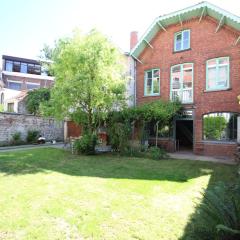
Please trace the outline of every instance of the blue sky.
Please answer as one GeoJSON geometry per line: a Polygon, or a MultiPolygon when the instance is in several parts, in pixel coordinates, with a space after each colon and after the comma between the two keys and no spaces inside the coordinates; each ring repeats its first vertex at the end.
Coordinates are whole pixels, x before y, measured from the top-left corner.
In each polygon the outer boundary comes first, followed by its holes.
{"type": "MultiPolygon", "coordinates": [[[[5,54],[24,57],[35,58],[39,55],[40,50],[45,42],[51,46],[56,38],[70,34],[73,29],[77,27],[86,32],[95,27],[105,34],[119,47],[124,51],[129,51],[129,35],[131,30],[137,30],[141,36],[148,27],[157,16],[161,15],[187,7],[200,2],[196,0],[149,0],[145,1],[137,0],[98,0],[26,0],[0,0],[0,27],[1,31],[0,38],[0,55],[5,54]]],[[[235,14],[240,16],[240,3],[236,0],[211,0],[210,2],[235,14]]]]}

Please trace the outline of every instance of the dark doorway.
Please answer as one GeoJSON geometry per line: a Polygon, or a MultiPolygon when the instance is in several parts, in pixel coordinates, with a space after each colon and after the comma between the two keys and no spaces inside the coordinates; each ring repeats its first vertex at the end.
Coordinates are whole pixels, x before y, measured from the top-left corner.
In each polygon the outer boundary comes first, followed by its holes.
{"type": "Polygon", "coordinates": [[[185,150],[193,150],[193,121],[191,120],[177,120],[176,123],[176,138],[177,148],[176,150],[184,151],[185,150]]]}

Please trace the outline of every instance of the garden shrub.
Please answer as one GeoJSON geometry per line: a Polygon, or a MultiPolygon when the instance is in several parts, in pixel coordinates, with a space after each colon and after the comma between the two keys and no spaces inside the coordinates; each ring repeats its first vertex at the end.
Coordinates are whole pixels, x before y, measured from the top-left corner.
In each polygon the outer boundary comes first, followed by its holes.
{"type": "Polygon", "coordinates": [[[126,151],[127,148],[128,150],[129,145],[129,141],[131,130],[131,128],[128,122],[116,122],[111,124],[108,129],[108,133],[111,145],[113,150],[118,152],[122,152],[126,151]]]}
{"type": "Polygon", "coordinates": [[[22,139],[21,138],[21,132],[17,132],[13,134],[12,135],[11,144],[14,145],[18,145],[23,143],[22,139]]]}
{"type": "Polygon", "coordinates": [[[95,154],[95,147],[97,143],[97,136],[94,134],[85,134],[79,139],[74,142],[74,148],[77,154],[80,154],[91,155],[95,154]]]}
{"type": "Polygon", "coordinates": [[[163,148],[155,147],[157,146],[153,146],[149,148],[148,148],[146,152],[147,157],[148,157],[155,160],[160,160],[168,157],[168,156],[166,152],[163,148]]]}
{"type": "Polygon", "coordinates": [[[207,239],[230,240],[235,240],[240,239],[240,183],[230,186],[222,183],[209,190],[204,193],[204,197],[202,203],[199,208],[198,214],[196,217],[196,221],[198,217],[200,220],[201,218],[200,222],[196,222],[194,232],[196,239],[200,239],[202,240],[207,239]]]}
{"type": "Polygon", "coordinates": [[[160,160],[168,157],[168,156],[165,150],[161,148],[157,147],[151,147],[146,149],[145,146],[141,145],[139,147],[133,146],[123,149],[125,150],[121,152],[121,155],[126,156],[132,157],[147,158],[156,160],[160,160]]]}
{"type": "Polygon", "coordinates": [[[38,139],[39,133],[39,131],[35,130],[29,130],[27,133],[27,138],[26,139],[28,143],[36,143],[38,139]]]}

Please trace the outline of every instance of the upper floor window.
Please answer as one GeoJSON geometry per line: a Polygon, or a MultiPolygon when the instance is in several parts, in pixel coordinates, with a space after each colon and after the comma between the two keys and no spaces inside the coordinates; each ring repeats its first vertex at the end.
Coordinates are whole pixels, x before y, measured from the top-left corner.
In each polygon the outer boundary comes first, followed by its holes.
{"type": "Polygon", "coordinates": [[[23,73],[27,73],[27,66],[29,66],[25,63],[21,63],[21,67],[20,72],[23,73]]]}
{"type": "Polygon", "coordinates": [[[177,65],[171,67],[171,99],[174,100],[179,100],[183,103],[191,103],[193,100],[193,63],[186,63],[177,65]]]}
{"type": "Polygon", "coordinates": [[[145,71],[145,80],[144,95],[147,96],[160,95],[160,70],[158,69],[150,69],[152,70],[145,71]]]}
{"type": "Polygon", "coordinates": [[[6,71],[13,72],[29,73],[30,74],[41,75],[41,65],[39,64],[33,64],[29,63],[21,62],[6,60],[5,69],[6,71]]]}
{"type": "Polygon", "coordinates": [[[21,90],[21,84],[22,86],[21,82],[8,81],[8,87],[11,89],[17,90],[21,90]]]}
{"type": "Polygon", "coordinates": [[[206,90],[218,90],[225,89],[229,87],[229,57],[220,57],[222,58],[217,58],[208,60],[206,66],[206,90]]]}
{"type": "Polygon", "coordinates": [[[238,114],[234,113],[224,112],[216,112],[218,113],[213,113],[205,114],[203,117],[203,139],[206,140],[214,140],[231,141],[235,141],[237,138],[237,120],[238,114]]]}
{"type": "Polygon", "coordinates": [[[13,62],[11,61],[6,61],[6,65],[5,70],[11,72],[13,71],[13,62]]]}
{"type": "Polygon", "coordinates": [[[190,48],[190,30],[183,30],[183,31],[175,33],[174,44],[174,51],[180,51],[185,50],[190,48]]]}

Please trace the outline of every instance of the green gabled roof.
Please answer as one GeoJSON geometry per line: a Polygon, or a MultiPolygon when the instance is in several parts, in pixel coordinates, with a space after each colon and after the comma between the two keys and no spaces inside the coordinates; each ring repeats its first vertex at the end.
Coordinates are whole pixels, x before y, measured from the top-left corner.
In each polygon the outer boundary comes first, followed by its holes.
{"type": "Polygon", "coordinates": [[[179,23],[181,18],[182,23],[183,22],[194,17],[199,17],[208,15],[214,18],[220,22],[223,20],[222,22],[227,25],[239,31],[240,31],[240,17],[237,16],[214,5],[208,2],[202,2],[195,5],[175,12],[165,15],[157,17],[151,25],[138,42],[136,46],[131,50],[130,55],[136,58],[140,57],[139,56],[148,44],[154,37],[158,31],[164,31],[164,28],[167,28],[169,25],[179,23]],[[160,27],[163,26],[163,28],[160,27]]]}

